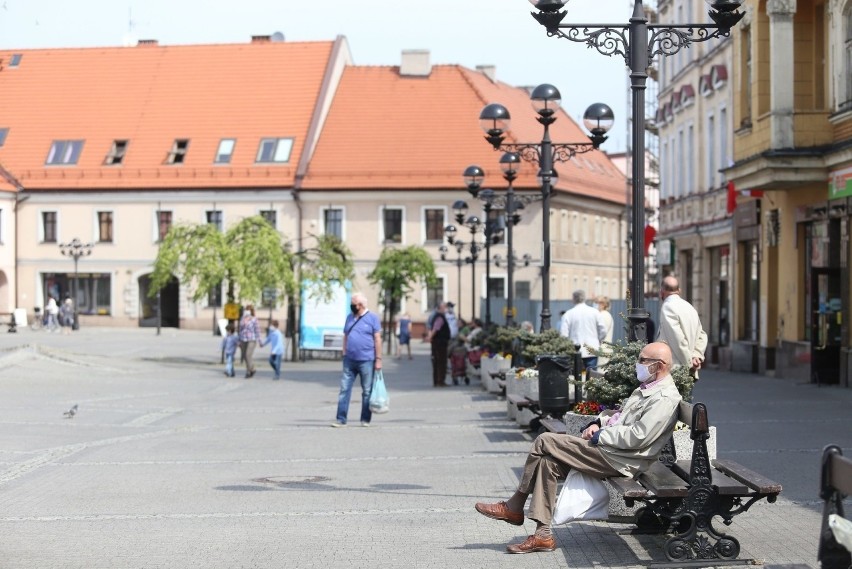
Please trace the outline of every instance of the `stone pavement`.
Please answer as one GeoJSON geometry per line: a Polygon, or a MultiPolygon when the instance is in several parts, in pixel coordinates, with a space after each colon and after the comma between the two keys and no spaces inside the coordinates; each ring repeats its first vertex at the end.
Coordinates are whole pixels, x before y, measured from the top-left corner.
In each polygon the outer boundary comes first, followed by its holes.
{"type": "MultiPolygon", "coordinates": [[[[392,411],[375,417],[371,428],[358,427],[359,389],[356,385],[348,428],[332,429],[341,364],[335,360],[285,364],[282,381],[272,381],[264,349],[257,351],[258,374],[252,380],[225,377],[218,362],[219,338],[197,331],[138,329],[86,328],[70,336],[25,330],[0,338],[0,568],[281,568],[419,568],[638,567],[663,559],[660,536],[632,536],[628,524],[585,522],[555,529],[560,546],[555,552],[516,556],[504,554],[506,544],[521,539],[534,528],[530,521],[522,529],[484,518],[473,511],[474,501],[503,499],[514,489],[531,437],[506,419],[505,403],[475,385],[432,389],[427,344],[414,344],[415,360],[384,360],[392,411]],[[62,416],[75,403],[80,411],[72,420],[62,416]]],[[[776,504],[757,504],[728,528],[742,543],[742,555],[775,564],[805,563],[815,567],[820,508],[816,499],[820,448],[828,441],[838,442],[850,453],[852,391],[808,386],[752,376],[706,372],[696,391],[696,400],[707,401],[711,420],[719,430],[719,457],[732,458],[784,483],[785,492],[776,504]]]]}

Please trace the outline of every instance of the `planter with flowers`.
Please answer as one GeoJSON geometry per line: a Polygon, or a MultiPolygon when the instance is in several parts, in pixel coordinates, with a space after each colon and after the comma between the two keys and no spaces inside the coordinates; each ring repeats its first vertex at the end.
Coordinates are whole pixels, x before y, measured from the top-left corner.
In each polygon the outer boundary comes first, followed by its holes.
{"type": "MultiPolygon", "coordinates": [[[[635,368],[641,350],[645,344],[640,342],[619,342],[605,347],[609,360],[606,365],[591,373],[583,385],[586,400],[576,406],[572,412],[566,413],[563,419],[568,434],[579,435],[583,427],[593,421],[598,414],[607,409],[618,409],[623,402],[638,385],[635,368]]],[[[679,458],[690,459],[692,446],[689,427],[679,423],[673,435],[676,454],[679,458]]],[[[685,401],[691,401],[694,382],[687,368],[677,367],[672,372],[672,376],[681,395],[685,401]]],[[[632,516],[639,506],[627,507],[622,497],[607,483],[610,494],[610,517],[632,516]]],[[[708,452],[711,459],[716,459],[716,428],[711,426],[710,438],[707,442],[708,452]]]]}

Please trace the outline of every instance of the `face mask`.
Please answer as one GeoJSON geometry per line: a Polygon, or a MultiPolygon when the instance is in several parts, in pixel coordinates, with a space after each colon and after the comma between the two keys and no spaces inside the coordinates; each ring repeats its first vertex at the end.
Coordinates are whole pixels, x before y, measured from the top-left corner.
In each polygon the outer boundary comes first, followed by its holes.
{"type": "Polygon", "coordinates": [[[350,309],[353,314],[357,314],[358,312],[358,306],[355,304],[350,304],[350,309]]]}
{"type": "Polygon", "coordinates": [[[654,376],[649,370],[650,364],[648,365],[637,363],[636,368],[637,380],[641,383],[645,383],[654,376]]]}

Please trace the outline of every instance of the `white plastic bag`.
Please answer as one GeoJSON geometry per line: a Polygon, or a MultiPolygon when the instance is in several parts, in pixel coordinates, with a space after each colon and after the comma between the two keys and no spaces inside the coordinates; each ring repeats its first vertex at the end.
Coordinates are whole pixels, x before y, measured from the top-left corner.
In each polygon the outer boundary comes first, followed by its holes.
{"type": "Polygon", "coordinates": [[[852,553],[852,522],[836,514],[831,514],[829,517],[829,526],[833,534],[836,541],[846,549],[852,553]]]}
{"type": "Polygon", "coordinates": [[[372,413],[381,414],[389,412],[389,396],[387,392],[383,377],[383,374],[381,370],[376,370],[374,376],[372,390],[369,402],[369,407],[372,413]]]}
{"type": "Polygon", "coordinates": [[[608,518],[609,493],[604,483],[600,480],[572,468],[564,483],[558,499],[552,521],[552,525],[559,525],[568,523],[575,520],[602,520],[608,518]]]}

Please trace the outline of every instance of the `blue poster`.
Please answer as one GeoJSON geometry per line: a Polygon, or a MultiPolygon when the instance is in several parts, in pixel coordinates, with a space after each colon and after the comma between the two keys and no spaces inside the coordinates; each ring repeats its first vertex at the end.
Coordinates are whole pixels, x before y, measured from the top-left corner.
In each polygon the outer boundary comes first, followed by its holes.
{"type": "Polygon", "coordinates": [[[300,327],[300,348],[310,350],[342,350],[343,332],[345,320],[350,311],[349,307],[351,296],[351,283],[339,284],[335,285],[332,297],[327,301],[316,299],[311,290],[315,286],[312,282],[304,281],[302,288],[300,327]]]}

